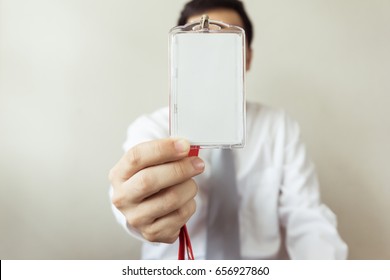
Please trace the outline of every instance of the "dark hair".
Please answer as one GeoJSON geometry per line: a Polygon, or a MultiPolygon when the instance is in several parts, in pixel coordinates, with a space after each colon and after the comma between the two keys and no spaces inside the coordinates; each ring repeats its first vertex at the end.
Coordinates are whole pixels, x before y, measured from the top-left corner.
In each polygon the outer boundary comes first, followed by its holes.
{"type": "Polygon", "coordinates": [[[208,10],[220,8],[224,8],[233,10],[238,13],[242,20],[244,25],[243,28],[244,28],[249,48],[252,42],[253,36],[253,29],[252,24],[245,10],[243,3],[239,0],[192,0],[185,5],[181,13],[178,21],[178,25],[183,25],[187,23],[189,17],[194,16],[192,15],[200,14],[208,10]]]}

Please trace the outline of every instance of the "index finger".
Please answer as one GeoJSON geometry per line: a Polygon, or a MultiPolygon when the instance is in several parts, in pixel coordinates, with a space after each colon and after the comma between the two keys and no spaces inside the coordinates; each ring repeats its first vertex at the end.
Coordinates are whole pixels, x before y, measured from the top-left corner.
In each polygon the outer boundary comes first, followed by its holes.
{"type": "Polygon", "coordinates": [[[168,138],[164,139],[154,140],[139,144],[133,147],[126,152],[115,166],[110,170],[110,180],[113,182],[123,182],[127,180],[137,172],[147,167],[161,164],[181,159],[187,156],[190,149],[190,143],[184,139],[177,139],[168,138]]]}

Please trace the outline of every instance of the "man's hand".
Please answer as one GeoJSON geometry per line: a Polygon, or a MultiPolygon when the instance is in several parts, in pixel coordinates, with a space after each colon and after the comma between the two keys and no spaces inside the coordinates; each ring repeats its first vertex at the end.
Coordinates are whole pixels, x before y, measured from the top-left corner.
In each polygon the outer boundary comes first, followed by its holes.
{"type": "Polygon", "coordinates": [[[204,172],[204,162],[198,157],[188,157],[190,146],[188,141],[180,139],[162,139],[139,144],[128,151],[110,171],[109,178],[113,187],[112,203],[124,214],[129,225],[140,232],[146,240],[153,242],[173,243],[177,238],[181,228],[195,212],[196,207],[194,198],[197,192],[197,186],[192,177],[204,172]]]}

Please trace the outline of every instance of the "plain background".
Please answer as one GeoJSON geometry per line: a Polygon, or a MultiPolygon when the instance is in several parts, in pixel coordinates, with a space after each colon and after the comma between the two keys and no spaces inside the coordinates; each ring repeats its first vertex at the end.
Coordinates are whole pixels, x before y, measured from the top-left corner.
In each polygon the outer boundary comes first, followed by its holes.
{"type": "MultiPolygon", "coordinates": [[[[184,1],[130,0],[99,1],[95,0],[0,0],[0,259],[136,259],[139,255],[139,243],[127,235],[112,217],[108,195],[108,172],[122,154],[121,148],[127,126],[138,116],[168,104],[167,32],[174,25],[184,1]]],[[[390,144],[390,50],[390,0],[296,0],[275,0],[271,1],[247,0],[246,5],[255,27],[254,58],[247,85],[248,99],[283,108],[300,123],[304,139],[317,168],[322,187],[322,198],[338,216],[340,234],[350,246],[350,259],[390,259],[390,172],[389,168],[390,144]]]]}

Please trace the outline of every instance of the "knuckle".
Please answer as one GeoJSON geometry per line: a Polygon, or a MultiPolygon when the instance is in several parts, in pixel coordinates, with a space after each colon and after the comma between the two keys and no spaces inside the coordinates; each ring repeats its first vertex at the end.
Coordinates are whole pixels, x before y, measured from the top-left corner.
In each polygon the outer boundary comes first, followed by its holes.
{"type": "Polygon", "coordinates": [[[190,192],[192,197],[195,197],[196,196],[198,192],[198,188],[197,184],[194,179],[190,179],[190,185],[189,192],[190,192]]]}
{"type": "Polygon", "coordinates": [[[184,223],[187,219],[189,211],[187,209],[183,208],[179,209],[176,212],[178,217],[180,221],[184,223]]]}
{"type": "Polygon", "coordinates": [[[169,212],[174,210],[177,208],[180,199],[178,194],[173,190],[168,190],[165,195],[164,203],[163,204],[164,212],[169,212]]]}
{"type": "Polygon", "coordinates": [[[151,242],[158,242],[162,240],[159,237],[159,232],[158,232],[154,230],[150,228],[152,227],[149,227],[145,229],[144,230],[142,233],[143,237],[147,240],[151,242]]]}
{"type": "Polygon", "coordinates": [[[178,162],[174,164],[173,167],[174,176],[180,178],[185,178],[187,173],[183,162],[178,162]]]}
{"type": "Polygon", "coordinates": [[[179,233],[176,234],[167,238],[166,243],[171,244],[172,244],[177,240],[179,233]]]}
{"type": "Polygon", "coordinates": [[[159,156],[164,154],[165,152],[166,154],[167,149],[164,144],[165,143],[161,141],[157,141],[156,143],[155,141],[154,149],[153,153],[159,156]]]}
{"type": "Polygon", "coordinates": [[[122,195],[118,194],[118,192],[114,192],[112,197],[111,200],[112,204],[118,209],[121,209],[123,207],[124,203],[124,199],[122,195]]]}
{"type": "Polygon", "coordinates": [[[132,167],[137,166],[140,164],[141,160],[141,154],[138,146],[135,146],[126,153],[126,157],[129,165],[132,167]]]}
{"type": "Polygon", "coordinates": [[[128,215],[126,218],[128,224],[132,227],[137,229],[141,227],[143,224],[143,220],[145,220],[141,217],[136,215],[128,215]]]}
{"type": "Polygon", "coordinates": [[[180,220],[184,221],[184,222],[188,220],[189,218],[190,217],[195,213],[196,209],[196,205],[195,200],[192,199],[192,200],[188,202],[185,206],[177,210],[177,214],[180,220]]]}
{"type": "Polygon", "coordinates": [[[149,192],[153,185],[154,184],[152,176],[146,172],[139,172],[137,175],[138,179],[137,180],[138,191],[143,194],[149,192]]]}
{"type": "Polygon", "coordinates": [[[141,190],[145,190],[147,191],[153,183],[152,177],[149,173],[145,172],[138,172],[138,183],[140,187],[141,190]]]}
{"type": "Polygon", "coordinates": [[[147,240],[151,242],[161,242],[171,244],[175,242],[179,236],[180,230],[178,230],[172,233],[159,231],[158,231],[152,228],[154,227],[148,227],[150,228],[144,230],[142,233],[143,237],[147,240]]]}

